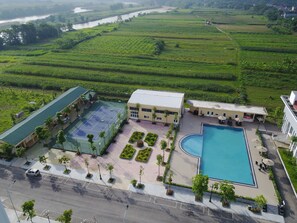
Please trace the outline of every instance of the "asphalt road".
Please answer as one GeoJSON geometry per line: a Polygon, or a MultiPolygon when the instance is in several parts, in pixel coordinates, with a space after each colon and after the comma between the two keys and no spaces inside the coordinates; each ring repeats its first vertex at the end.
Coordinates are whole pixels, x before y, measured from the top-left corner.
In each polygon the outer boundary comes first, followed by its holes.
{"type": "Polygon", "coordinates": [[[29,178],[24,175],[24,170],[16,168],[0,166],[0,196],[5,199],[3,203],[7,207],[12,208],[12,204],[8,198],[7,190],[9,190],[14,204],[17,210],[21,210],[21,206],[26,200],[34,199],[37,215],[42,216],[48,210],[51,219],[54,219],[67,209],[73,209],[73,223],[79,223],[86,219],[85,222],[116,223],[171,223],[180,222],[184,223],[211,222],[246,222],[250,223],[259,222],[266,222],[224,212],[211,210],[200,206],[191,205],[183,203],[152,196],[133,193],[128,191],[120,190],[82,181],[74,180],[68,177],[60,177],[44,174],[39,178],[29,178]]]}

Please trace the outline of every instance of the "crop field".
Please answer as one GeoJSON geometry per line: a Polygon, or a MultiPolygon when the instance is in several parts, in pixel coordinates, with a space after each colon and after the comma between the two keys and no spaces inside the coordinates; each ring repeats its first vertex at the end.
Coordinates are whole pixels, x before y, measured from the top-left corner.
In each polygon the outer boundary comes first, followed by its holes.
{"type": "Polygon", "coordinates": [[[26,117],[31,112],[37,109],[44,104],[49,102],[55,97],[55,93],[46,91],[36,90],[32,90],[16,88],[5,87],[1,87],[0,90],[0,133],[9,128],[13,126],[13,121],[11,115],[16,116],[14,115],[22,111],[25,113],[20,119],[20,120],[16,119],[15,122],[17,122],[26,117]]]}
{"type": "Polygon", "coordinates": [[[293,61],[297,61],[297,35],[277,35],[265,26],[267,21],[264,17],[246,14],[236,10],[225,11],[212,9],[200,9],[195,11],[183,10],[160,14],[152,14],[135,18],[131,21],[119,24],[104,25],[96,28],[77,31],[64,34],[58,41],[53,40],[49,42],[0,51],[0,75],[1,83],[10,86],[50,90],[63,90],[78,85],[97,90],[101,97],[127,99],[133,91],[139,88],[185,92],[186,98],[227,102],[242,102],[250,104],[266,106],[270,112],[277,106],[283,106],[279,98],[280,94],[287,94],[297,86],[296,70],[287,65],[287,58],[293,61]],[[59,44],[70,39],[74,41],[75,45],[69,49],[62,49],[59,44]],[[220,24],[206,25],[206,19],[220,24]],[[241,101],[241,95],[247,93],[245,101],[241,101]]]}

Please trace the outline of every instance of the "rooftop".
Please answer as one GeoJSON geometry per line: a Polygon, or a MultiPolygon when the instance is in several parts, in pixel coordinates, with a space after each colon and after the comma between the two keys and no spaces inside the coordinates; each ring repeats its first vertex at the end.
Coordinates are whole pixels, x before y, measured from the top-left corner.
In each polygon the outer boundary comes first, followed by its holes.
{"type": "Polygon", "coordinates": [[[0,136],[0,140],[4,141],[10,144],[15,145],[19,144],[23,140],[33,132],[34,132],[36,127],[44,124],[45,121],[50,117],[55,117],[56,113],[61,111],[87,91],[85,88],[79,87],[72,88],[65,92],[55,99],[43,107],[36,111],[24,120],[2,134],[0,136]]]}
{"type": "Polygon", "coordinates": [[[230,111],[236,111],[240,112],[256,114],[263,115],[269,115],[264,107],[252,106],[239,105],[235,104],[228,103],[214,102],[206,101],[192,100],[188,100],[188,103],[191,105],[195,107],[199,107],[212,109],[216,109],[230,111]]]}
{"type": "Polygon", "coordinates": [[[163,91],[159,91],[145,90],[139,89],[135,91],[134,91],[129,100],[128,103],[136,104],[145,105],[164,107],[171,108],[181,108],[184,98],[184,93],[169,92],[163,91]]]}

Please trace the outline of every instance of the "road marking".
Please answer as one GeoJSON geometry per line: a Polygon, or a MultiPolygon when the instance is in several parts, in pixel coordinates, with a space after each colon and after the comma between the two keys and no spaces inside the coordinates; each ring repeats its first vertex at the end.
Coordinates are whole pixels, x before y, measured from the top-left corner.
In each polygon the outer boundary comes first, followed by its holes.
{"type": "Polygon", "coordinates": [[[156,204],[169,207],[173,208],[177,208],[177,202],[172,200],[160,198],[156,198],[155,196],[154,203],[156,204]]]}

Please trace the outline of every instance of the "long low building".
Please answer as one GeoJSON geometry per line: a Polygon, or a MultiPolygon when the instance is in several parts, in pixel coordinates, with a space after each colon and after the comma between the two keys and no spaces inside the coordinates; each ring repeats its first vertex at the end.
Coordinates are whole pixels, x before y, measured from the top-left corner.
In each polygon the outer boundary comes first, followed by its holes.
{"type": "Polygon", "coordinates": [[[228,118],[237,119],[241,121],[252,122],[256,120],[263,122],[264,122],[266,117],[268,114],[265,108],[264,107],[250,106],[240,105],[228,103],[214,102],[206,101],[192,100],[188,100],[187,102],[190,106],[190,112],[191,112],[195,115],[203,116],[216,117],[222,116],[228,118]]]}
{"type": "Polygon", "coordinates": [[[134,91],[130,98],[128,102],[128,117],[131,119],[141,120],[145,120],[154,122],[171,123],[178,124],[181,117],[182,117],[184,110],[184,93],[169,92],[163,91],[159,91],[145,90],[139,89],[134,91]]]}

